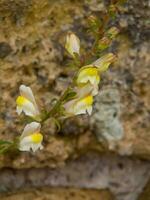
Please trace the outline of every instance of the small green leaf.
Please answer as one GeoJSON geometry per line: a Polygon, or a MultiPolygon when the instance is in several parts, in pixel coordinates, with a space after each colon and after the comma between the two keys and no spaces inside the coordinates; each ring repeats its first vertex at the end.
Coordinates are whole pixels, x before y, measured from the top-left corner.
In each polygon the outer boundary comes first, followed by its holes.
{"type": "Polygon", "coordinates": [[[0,140],[0,145],[8,145],[12,144],[12,143],[8,141],[0,140]]]}
{"type": "Polygon", "coordinates": [[[63,97],[62,101],[66,102],[71,100],[75,98],[76,94],[75,90],[74,92],[71,88],[69,89],[68,90],[64,96],[63,97]]]}

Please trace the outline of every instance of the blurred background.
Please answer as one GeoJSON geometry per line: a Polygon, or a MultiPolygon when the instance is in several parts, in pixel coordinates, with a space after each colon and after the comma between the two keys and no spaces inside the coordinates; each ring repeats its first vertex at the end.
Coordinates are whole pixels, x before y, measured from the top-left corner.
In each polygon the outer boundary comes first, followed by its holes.
{"type": "MultiPolygon", "coordinates": [[[[112,23],[120,27],[121,33],[109,50],[118,54],[118,61],[101,77],[100,91],[98,95],[95,99],[94,110],[91,117],[85,116],[79,116],[66,120],[63,125],[61,131],[58,132],[55,126],[49,119],[41,130],[45,134],[44,141],[44,150],[34,153],[15,152],[4,155],[0,155],[0,200],[71,200],[150,200],[150,82],[150,58],[149,53],[150,49],[149,40],[150,33],[149,8],[150,4],[148,0],[139,1],[133,0],[127,2],[123,8],[123,12],[117,16],[114,22],[112,23]]],[[[100,15],[110,1],[94,0],[0,0],[0,139],[11,140],[21,134],[24,126],[24,121],[17,116],[15,101],[18,95],[20,83],[31,87],[38,103],[41,107],[50,106],[53,98],[58,98],[68,85],[71,79],[71,69],[68,68],[68,63],[70,59],[64,48],[64,39],[67,32],[71,30],[76,33],[81,40],[81,45],[91,47],[93,39],[88,33],[87,18],[91,15],[101,16],[100,15]]]]}

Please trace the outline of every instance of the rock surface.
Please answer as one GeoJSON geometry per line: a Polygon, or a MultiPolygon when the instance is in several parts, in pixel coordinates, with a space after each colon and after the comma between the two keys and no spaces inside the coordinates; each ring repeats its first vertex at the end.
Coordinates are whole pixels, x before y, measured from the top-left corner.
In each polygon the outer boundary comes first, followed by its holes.
{"type": "Polygon", "coordinates": [[[146,188],[145,186],[144,190],[141,195],[140,195],[138,200],[149,200],[150,196],[150,181],[146,184],[146,188]]]}
{"type": "Polygon", "coordinates": [[[33,190],[35,191],[30,190],[13,194],[10,196],[1,196],[1,199],[4,200],[14,200],[14,199],[18,200],[22,200],[26,199],[31,200],[70,200],[68,199],[77,200],[105,200],[113,200],[113,198],[111,194],[106,190],[107,191],[89,190],[78,189],[66,188],[50,188],[52,189],[46,188],[40,188],[42,189],[33,190]]]}
{"type": "Polygon", "coordinates": [[[43,168],[38,169],[34,168],[18,170],[10,169],[4,169],[0,171],[0,193],[8,193],[24,189],[35,188],[40,188],[44,186],[55,187],[69,187],[89,189],[109,189],[114,195],[117,200],[136,200],[138,196],[141,192],[150,177],[150,163],[145,161],[140,161],[136,159],[118,157],[110,155],[101,156],[92,154],[87,156],[83,156],[80,158],[73,161],[68,161],[66,165],[57,169],[43,168]]]}

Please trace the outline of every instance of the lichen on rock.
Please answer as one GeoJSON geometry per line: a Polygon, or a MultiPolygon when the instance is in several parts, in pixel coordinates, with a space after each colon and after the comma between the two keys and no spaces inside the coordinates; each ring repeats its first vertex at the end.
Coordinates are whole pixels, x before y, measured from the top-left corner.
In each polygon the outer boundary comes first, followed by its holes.
{"type": "Polygon", "coordinates": [[[116,147],[115,146],[119,140],[123,139],[124,133],[123,126],[121,122],[120,116],[121,110],[121,105],[119,92],[117,89],[113,88],[107,88],[102,90],[101,90],[99,94],[96,98],[95,109],[93,116],[92,114],[91,122],[93,125],[94,132],[96,135],[99,141],[103,142],[108,144],[109,149],[112,150],[116,147]]]}

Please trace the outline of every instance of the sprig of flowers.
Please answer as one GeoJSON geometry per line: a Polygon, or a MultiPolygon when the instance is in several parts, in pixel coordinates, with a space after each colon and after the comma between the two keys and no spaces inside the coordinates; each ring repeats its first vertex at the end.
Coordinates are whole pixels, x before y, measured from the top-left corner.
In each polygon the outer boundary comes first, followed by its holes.
{"type": "MultiPolygon", "coordinates": [[[[32,118],[32,119],[36,121],[26,125],[22,134],[19,141],[19,151],[28,151],[32,150],[34,152],[39,149],[42,149],[43,136],[40,132],[40,127],[41,127],[40,123],[35,122],[37,121],[42,123],[51,117],[55,118],[56,114],[59,117],[68,117],[83,114],[87,114],[91,115],[94,101],[94,96],[98,94],[98,86],[100,82],[100,76],[102,72],[106,71],[111,63],[115,61],[116,55],[109,53],[90,64],[86,66],[81,67],[75,77],[73,86],[68,88],[50,111],[46,115],[42,120],[42,115],[40,113],[33,94],[31,88],[24,85],[20,85],[20,96],[18,96],[16,101],[17,107],[16,111],[20,115],[22,111],[26,115],[32,118]]],[[[69,49],[71,56],[74,49],[74,41],[76,44],[75,35],[74,33],[73,41],[67,39],[67,43],[70,42],[65,46],[68,47],[69,45],[69,49]]],[[[80,45],[79,47],[76,49],[80,49],[80,45]]]]}
{"type": "Polygon", "coordinates": [[[80,40],[73,32],[69,32],[66,37],[66,42],[65,47],[67,51],[73,59],[77,69],[71,85],[67,88],[60,98],[57,100],[55,104],[50,110],[45,108],[45,110],[41,112],[38,107],[34,96],[32,91],[30,87],[23,85],[19,87],[20,94],[16,100],[16,111],[19,116],[22,112],[29,117],[31,122],[26,125],[20,137],[12,142],[4,141],[0,141],[0,154],[12,148],[16,148],[22,151],[31,151],[35,152],[39,149],[43,149],[42,140],[43,142],[43,135],[40,130],[42,125],[46,120],[50,118],[55,120],[56,124],[59,124],[58,120],[61,118],[66,118],[71,117],[77,115],[86,114],[91,115],[93,110],[94,96],[98,94],[100,81],[101,79],[101,74],[108,70],[109,66],[116,60],[116,55],[112,53],[105,52],[110,46],[112,42],[118,33],[120,31],[115,26],[109,27],[108,25],[109,20],[117,14],[118,8],[122,2],[122,0],[112,0],[112,2],[102,17],[102,20],[100,20],[94,16],[89,16],[90,28],[91,32],[93,32],[95,39],[93,46],[90,51],[81,54],[80,40]],[[93,58],[95,59],[93,62],[93,58]]]}

